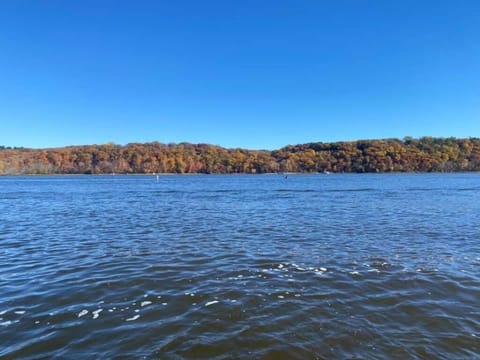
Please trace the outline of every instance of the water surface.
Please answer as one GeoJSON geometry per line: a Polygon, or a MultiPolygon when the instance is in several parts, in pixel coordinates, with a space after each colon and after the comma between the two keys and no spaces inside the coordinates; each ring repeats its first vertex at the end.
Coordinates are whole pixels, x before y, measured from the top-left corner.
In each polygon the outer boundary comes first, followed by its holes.
{"type": "Polygon", "coordinates": [[[480,174],[330,175],[310,175],[204,176],[161,176],[158,182],[154,176],[0,177],[0,358],[127,358],[170,359],[196,358],[403,359],[479,359],[480,344],[480,174]]]}

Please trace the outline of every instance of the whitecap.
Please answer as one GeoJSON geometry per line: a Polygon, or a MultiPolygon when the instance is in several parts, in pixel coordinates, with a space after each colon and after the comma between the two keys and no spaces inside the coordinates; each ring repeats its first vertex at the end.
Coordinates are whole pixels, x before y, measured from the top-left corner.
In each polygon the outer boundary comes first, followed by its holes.
{"type": "Polygon", "coordinates": [[[0,326],[8,326],[12,324],[12,321],[8,320],[10,321],[0,322],[0,326]]]}
{"type": "Polygon", "coordinates": [[[104,310],[102,309],[98,309],[92,312],[93,316],[93,317],[91,318],[96,319],[100,316],[98,315],[104,310]]]}
{"type": "Polygon", "coordinates": [[[142,301],[144,302],[141,302],[140,306],[141,304],[141,308],[142,307],[152,304],[152,302],[150,301],[142,301]]]}
{"type": "Polygon", "coordinates": [[[15,311],[14,313],[18,315],[22,315],[25,314],[25,311],[23,310],[19,311],[15,311]]]}
{"type": "Polygon", "coordinates": [[[0,315],[2,315],[8,312],[6,311],[8,310],[4,310],[0,312],[0,315]]]}
{"type": "Polygon", "coordinates": [[[137,320],[140,316],[141,315],[136,315],[130,318],[127,318],[126,321],[133,321],[137,320]]]}
{"type": "Polygon", "coordinates": [[[324,267],[320,267],[320,271],[326,272],[327,270],[328,269],[324,267]]]}
{"type": "Polygon", "coordinates": [[[205,307],[215,304],[220,302],[217,300],[213,300],[213,301],[208,302],[204,305],[207,306],[205,307]]]}
{"type": "Polygon", "coordinates": [[[81,317],[88,314],[89,311],[84,309],[84,310],[81,311],[78,315],[78,317],[81,317]]]}

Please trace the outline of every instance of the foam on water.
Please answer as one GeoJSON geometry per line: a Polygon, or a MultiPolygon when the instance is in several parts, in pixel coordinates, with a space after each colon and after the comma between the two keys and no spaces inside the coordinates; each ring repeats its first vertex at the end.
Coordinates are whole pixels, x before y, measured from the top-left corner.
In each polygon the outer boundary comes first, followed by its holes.
{"type": "Polygon", "coordinates": [[[89,311],[85,309],[79,312],[81,313],[78,313],[78,317],[81,317],[86,315],[90,312],[89,311]]]}
{"type": "Polygon", "coordinates": [[[206,307],[219,303],[219,301],[217,300],[212,300],[214,301],[210,301],[206,303],[205,304],[206,307]]]}
{"type": "Polygon", "coordinates": [[[98,309],[94,311],[92,311],[93,316],[92,317],[93,319],[97,319],[99,316],[99,314],[104,310],[100,308],[101,309],[98,309]]]}
{"type": "Polygon", "coordinates": [[[128,318],[124,321],[130,322],[128,321],[133,321],[137,320],[140,316],[141,315],[134,315],[133,317],[129,318],[128,318]]]}

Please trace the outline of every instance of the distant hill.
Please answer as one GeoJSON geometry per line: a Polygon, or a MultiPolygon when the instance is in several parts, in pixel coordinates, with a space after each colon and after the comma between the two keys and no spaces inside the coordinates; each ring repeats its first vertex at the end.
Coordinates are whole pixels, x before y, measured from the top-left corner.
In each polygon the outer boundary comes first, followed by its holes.
{"type": "Polygon", "coordinates": [[[476,138],[463,139],[423,137],[418,139],[407,137],[403,139],[363,140],[347,142],[321,143],[310,143],[298,145],[290,145],[275,151],[236,149],[228,149],[213,145],[182,143],[178,144],[146,143],[133,143],[125,145],[107,144],[44,149],[12,148],[0,147],[0,174],[74,174],[149,173],[199,173],[212,174],[302,172],[306,173],[323,172],[350,172],[354,173],[375,172],[437,172],[480,171],[480,139],[476,138]]]}

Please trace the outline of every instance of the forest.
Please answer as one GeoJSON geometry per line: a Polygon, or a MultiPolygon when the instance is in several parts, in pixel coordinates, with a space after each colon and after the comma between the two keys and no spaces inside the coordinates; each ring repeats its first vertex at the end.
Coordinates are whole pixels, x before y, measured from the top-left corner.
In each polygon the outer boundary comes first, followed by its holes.
{"type": "Polygon", "coordinates": [[[280,149],[271,151],[263,150],[229,149],[214,145],[182,143],[176,144],[165,144],[157,142],[120,145],[112,143],[97,145],[73,146],[58,148],[39,149],[0,147],[0,174],[5,175],[28,174],[145,174],[150,173],[203,174],[222,174],[245,173],[252,174],[297,172],[302,173],[332,172],[365,173],[394,172],[441,172],[480,171],[480,138],[468,138],[464,139],[424,137],[420,138],[406,137],[403,139],[361,140],[355,141],[324,143],[320,142],[297,145],[289,145],[280,149]]]}

